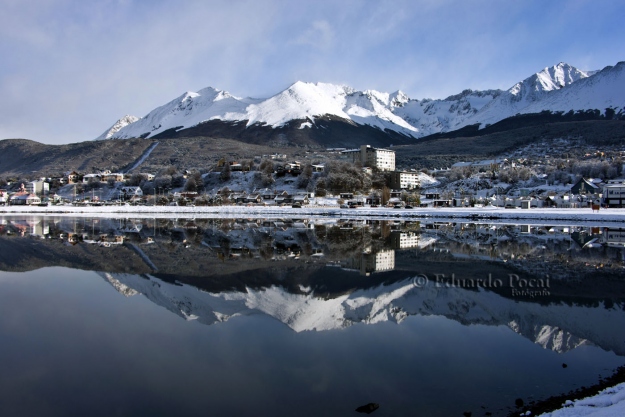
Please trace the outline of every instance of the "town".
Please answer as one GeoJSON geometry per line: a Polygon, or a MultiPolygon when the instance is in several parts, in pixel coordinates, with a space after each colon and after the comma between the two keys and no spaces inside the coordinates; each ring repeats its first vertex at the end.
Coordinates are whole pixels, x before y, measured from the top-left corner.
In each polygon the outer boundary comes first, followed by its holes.
{"type": "MultiPolygon", "coordinates": [[[[624,153],[620,146],[586,153],[580,157],[567,155],[557,159],[544,154],[544,150],[533,144],[506,156],[485,160],[453,163],[450,167],[435,169],[396,169],[396,150],[363,145],[355,149],[329,149],[306,158],[307,162],[289,160],[286,154],[263,155],[239,161],[222,158],[215,164],[206,168],[178,169],[172,166],[155,173],[142,171],[138,168],[122,172],[103,170],[96,172],[68,172],[61,176],[38,178],[0,178],[0,205],[28,205],[33,206],[66,205],[93,206],[112,205],[211,206],[219,205],[286,206],[297,208],[308,205],[336,206],[341,208],[386,207],[401,209],[436,207],[496,207],[530,209],[535,208],[586,208],[598,210],[602,207],[622,208],[625,200],[624,153]]],[[[550,145],[566,151],[567,141],[550,145]]]]}

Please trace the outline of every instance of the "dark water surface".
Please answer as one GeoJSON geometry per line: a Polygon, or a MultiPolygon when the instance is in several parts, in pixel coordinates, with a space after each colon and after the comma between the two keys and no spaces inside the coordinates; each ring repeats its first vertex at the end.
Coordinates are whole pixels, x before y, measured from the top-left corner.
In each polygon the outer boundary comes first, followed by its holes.
{"type": "Polygon", "coordinates": [[[23,219],[8,219],[0,230],[0,416],[237,416],[354,416],[356,407],[372,402],[381,404],[375,416],[423,416],[504,415],[515,409],[515,400],[533,401],[594,383],[625,363],[625,304],[623,296],[622,250],[597,239],[589,246],[582,242],[600,234],[580,229],[523,235],[496,228],[494,236],[508,236],[495,245],[482,242],[475,226],[468,232],[470,239],[450,225],[430,229],[412,224],[360,226],[331,225],[301,228],[297,225],[249,226],[198,224],[192,220],[166,225],[134,220],[134,228],[115,220],[80,225],[63,218],[43,229],[39,223],[20,230],[23,219]],[[512,294],[533,279],[550,285],[531,297],[512,294]],[[407,248],[393,242],[394,231],[420,236],[407,248]],[[469,287],[489,275],[501,280],[504,288],[469,287]],[[578,248],[571,249],[573,232],[584,235],[578,248]],[[125,236],[112,245],[113,236],[125,236]]]}

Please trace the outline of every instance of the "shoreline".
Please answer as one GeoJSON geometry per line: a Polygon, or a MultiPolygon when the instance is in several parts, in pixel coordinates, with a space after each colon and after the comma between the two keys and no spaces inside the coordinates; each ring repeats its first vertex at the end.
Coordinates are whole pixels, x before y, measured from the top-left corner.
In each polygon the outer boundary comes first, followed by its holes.
{"type": "Polygon", "coordinates": [[[507,209],[495,207],[460,208],[421,208],[409,209],[375,208],[342,209],[336,206],[305,206],[301,208],[266,206],[105,206],[48,206],[44,207],[34,206],[0,206],[0,215],[10,215],[31,214],[56,216],[91,215],[100,217],[126,215],[141,217],[157,217],[161,215],[178,215],[196,217],[226,216],[231,217],[300,217],[304,216],[346,218],[405,219],[461,219],[475,221],[523,220],[528,221],[559,221],[593,223],[625,223],[625,209],[602,209],[597,213],[588,208],[577,209],[536,208],[532,209],[507,209]]]}
{"type": "Polygon", "coordinates": [[[525,406],[520,406],[514,411],[508,414],[508,417],[527,416],[548,417],[582,415],[592,415],[592,411],[605,412],[607,408],[613,407],[613,414],[600,414],[604,416],[616,416],[621,414],[625,408],[625,402],[620,402],[613,404],[605,404],[604,400],[599,408],[591,402],[604,394],[606,390],[616,389],[625,385],[625,366],[621,366],[615,370],[612,375],[604,379],[600,379],[597,383],[587,387],[581,387],[564,394],[552,396],[546,399],[531,403],[525,406]],[[579,402],[581,404],[583,399],[590,406],[590,410],[579,414],[565,413],[579,402]]]}

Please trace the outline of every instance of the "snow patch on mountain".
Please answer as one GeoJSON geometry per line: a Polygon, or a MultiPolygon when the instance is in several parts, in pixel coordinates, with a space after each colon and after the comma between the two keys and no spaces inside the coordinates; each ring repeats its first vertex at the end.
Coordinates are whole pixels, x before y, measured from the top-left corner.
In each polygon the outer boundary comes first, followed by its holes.
{"type": "Polygon", "coordinates": [[[255,102],[254,98],[241,99],[233,96],[227,92],[208,87],[196,92],[187,92],[166,104],[155,109],[133,124],[121,129],[115,136],[117,138],[150,137],[169,129],[176,128],[186,128],[194,126],[202,122],[214,119],[229,120],[243,120],[246,107],[255,102]]]}
{"type": "Polygon", "coordinates": [[[521,113],[538,113],[544,110],[559,111],[599,109],[603,113],[608,106],[620,112],[625,106],[625,84],[624,63],[620,62],[616,66],[597,71],[582,71],[563,62],[545,69],[515,84],[508,90],[463,91],[443,99],[411,99],[403,92],[386,93],[373,90],[357,91],[348,86],[323,83],[309,83],[298,81],[283,91],[267,99],[238,98],[225,91],[209,87],[196,92],[187,92],[166,104],[155,109],[139,120],[127,115],[98,138],[117,138],[150,137],[168,130],[189,128],[210,120],[246,122],[248,127],[255,124],[280,127],[294,120],[302,120],[298,128],[315,128],[315,119],[327,115],[337,117],[352,123],[386,129],[417,138],[435,133],[445,132],[476,124],[484,126],[521,113]]]}
{"type": "Polygon", "coordinates": [[[587,77],[578,81],[567,87],[552,92],[541,100],[531,104],[523,109],[522,113],[537,113],[544,110],[567,112],[573,110],[596,109],[604,114],[606,108],[613,108],[617,114],[625,109],[625,61],[614,66],[610,66],[605,68],[591,77],[587,77]]]}
{"type": "Polygon", "coordinates": [[[116,122],[108,129],[95,139],[98,140],[103,140],[112,138],[123,128],[141,119],[138,118],[138,117],[130,115],[125,115],[116,122]]]}
{"type": "Polygon", "coordinates": [[[527,107],[546,98],[552,92],[567,87],[576,82],[588,77],[588,73],[564,63],[560,63],[555,66],[545,68],[541,71],[516,84],[483,107],[480,111],[460,123],[456,122],[452,129],[456,129],[468,125],[475,124],[488,125],[520,113],[528,113],[532,111],[524,111],[527,107]]]}
{"type": "Polygon", "coordinates": [[[468,124],[466,121],[477,113],[486,105],[503,93],[501,90],[490,90],[482,91],[464,90],[461,94],[454,95],[442,100],[422,99],[424,100],[408,100],[400,107],[394,108],[394,113],[403,119],[414,127],[418,129],[418,137],[449,131],[468,124]]]}

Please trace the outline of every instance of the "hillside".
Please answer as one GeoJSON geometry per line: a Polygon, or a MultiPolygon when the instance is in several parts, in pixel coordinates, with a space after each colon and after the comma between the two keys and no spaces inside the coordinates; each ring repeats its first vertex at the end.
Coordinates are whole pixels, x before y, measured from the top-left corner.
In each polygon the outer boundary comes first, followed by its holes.
{"type": "MultiPolygon", "coordinates": [[[[237,140],[202,136],[194,137],[90,141],[65,145],[47,145],[24,139],[9,139],[0,141],[0,177],[34,177],[54,175],[73,170],[87,173],[103,169],[124,170],[131,167],[153,143],[159,143],[141,164],[137,170],[156,173],[170,166],[180,169],[209,169],[219,160],[224,157],[230,160],[244,160],[275,153],[286,154],[289,159],[307,160],[323,162],[337,157],[317,148],[286,146],[278,142],[268,146],[250,144],[237,140]]],[[[593,120],[569,120],[563,116],[544,115],[525,115],[505,120],[481,130],[469,127],[459,131],[412,140],[407,144],[398,143],[392,147],[396,152],[396,164],[399,169],[414,168],[436,168],[447,167],[458,161],[485,159],[505,153],[534,142],[548,142],[553,139],[574,138],[581,144],[590,146],[625,145],[625,120],[606,120],[600,117],[593,120]]],[[[354,139],[376,146],[376,142],[369,142],[370,136],[359,137],[354,135],[354,139]]],[[[335,142],[328,142],[328,147],[340,146],[335,142]]]]}
{"type": "Polygon", "coordinates": [[[104,169],[121,170],[128,166],[135,160],[151,145],[151,141],[137,139],[125,141],[91,141],[61,145],[48,145],[30,140],[20,139],[6,139],[0,141],[0,176],[7,177],[15,176],[22,177],[37,177],[62,174],[68,171],[90,172],[94,169],[104,169]]]}
{"type": "MultiPolygon", "coordinates": [[[[574,139],[579,145],[579,151],[586,147],[593,148],[615,145],[625,146],[625,120],[591,120],[536,123],[527,122],[527,127],[523,122],[525,117],[520,117],[514,123],[510,119],[499,123],[508,123],[507,129],[500,129],[495,125],[490,129],[485,129],[478,131],[471,129],[423,138],[410,145],[398,146],[393,148],[396,152],[396,162],[397,166],[424,168],[429,169],[447,167],[459,161],[487,159],[511,152],[526,145],[533,143],[541,143],[546,144],[555,139],[565,138],[574,139]]],[[[545,152],[549,153],[548,146],[545,152]]]]}
{"type": "Polygon", "coordinates": [[[223,157],[233,160],[250,159],[256,156],[280,152],[291,156],[304,154],[304,150],[297,148],[284,148],[251,145],[235,140],[201,137],[191,138],[148,140],[140,139],[91,141],[62,145],[48,145],[29,140],[19,139],[0,140],[0,177],[9,177],[34,178],[61,174],[73,170],[84,173],[89,173],[109,169],[113,171],[125,171],[134,165],[154,143],[158,144],[136,170],[156,172],[171,166],[181,169],[207,169],[223,157]]]}

